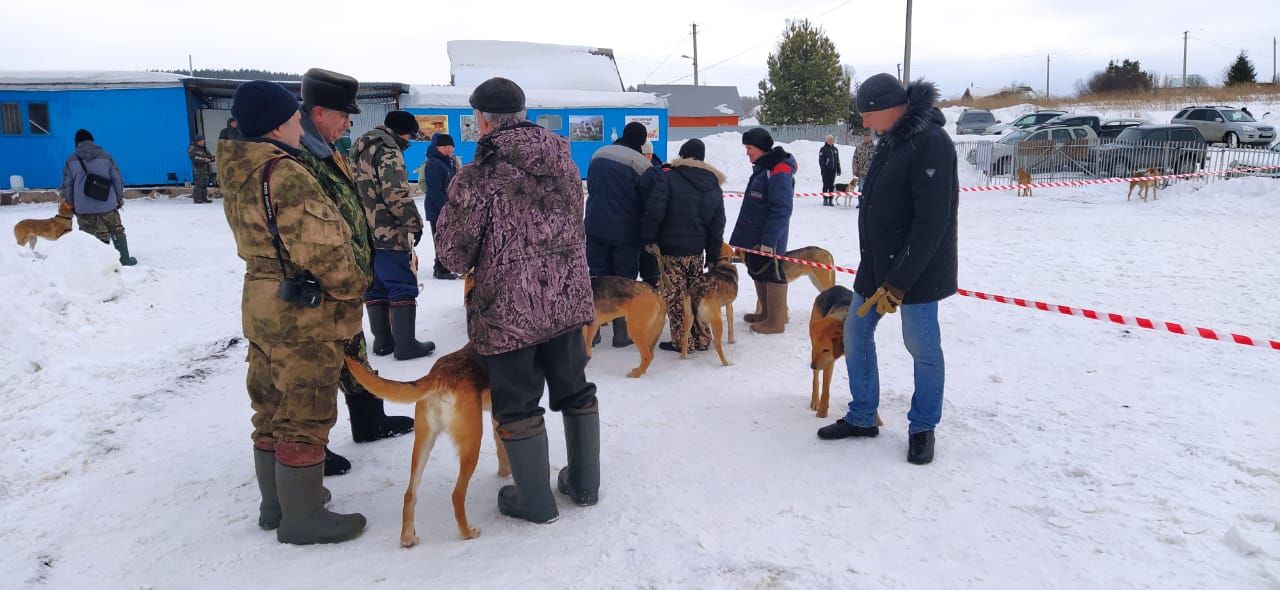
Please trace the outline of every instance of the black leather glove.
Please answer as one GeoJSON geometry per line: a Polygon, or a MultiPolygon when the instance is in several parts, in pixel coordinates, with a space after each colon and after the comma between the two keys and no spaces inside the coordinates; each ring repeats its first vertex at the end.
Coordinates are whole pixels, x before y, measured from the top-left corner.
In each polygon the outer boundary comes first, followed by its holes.
{"type": "Polygon", "coordinates": [[[415,247],[419,245],[422,239],[423,235],[423,231],[417,231],[412,233],[413,239],[413,244],[415,247]]]}

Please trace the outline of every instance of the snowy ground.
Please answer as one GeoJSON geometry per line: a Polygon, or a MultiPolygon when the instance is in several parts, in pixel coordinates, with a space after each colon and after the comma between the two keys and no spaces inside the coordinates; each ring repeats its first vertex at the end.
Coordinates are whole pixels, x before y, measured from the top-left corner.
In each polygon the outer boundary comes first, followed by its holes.
{"type": "MultiPolygon", "coordinates": [[[[468,500],[470,519],[484,534],[473,542],[458,540],[448,500],[457,464],[447,441],[437,446],[422,487],[417,522],[423,545],[407,551],[397,546],[410,438],[353,445],[344,410],[331,445],[355,463],[352,473],[328,481],[338,511],[362,511],[370,521],[364,537],[341,546],[289,548],[257,528],[239,309],[241,268],[220,208],[179,200],[130,201],[123,213],[138,266],[119,270],[109,249],[78,233],[39,248],[49,256],[39,261],[9,245],[0,249],[7,304],[0,309],[0,466],[0,588],[466,587],[609,588],[1280,588],[1280,401],[1278,352],[1122,327],[957,297],[941,307],[948,367],[947,396],[935,463],[923,468],[906,464],[906,419],[912,377],[895,316],[879,335],[885,428],[874,440],[821,442],[813,432],[827,422],[810,413],[807,320],[815,290],[804,280],[790,290],[791,325],[784,336],[753,336],[739,316],[755,304],[745,275],[738,303],[738,343],[726,348],[736,365],[724,369],[707,352],[684,362],[663,351],[642,379],[623,377],[638,359],[634,349],[600,349],[588,370],[602,397],[604,488],[600,505],[582,510],[561,501],[561,520],[545,527],[514,522],[496,513],[496,463],[488,437],[468,500]]],[[[1275,263],[1280,181],[1250,178],[1210,184],[1180,183],[1150,203],[1124,202],[1122,185],[1048,190],[1023,200],[1006,193],[961,196],[961,287],[1236,331],[1259,337],[1280,337],[1280,267],[1275,263]]],[[[792,219],[791,246],[824,245],[842,264],[857,265],[855,211],[820,207],[820,199],[800,199],[792,219]]],[[[448,352],[465,342],[460,283],[427,282],[419,329],[448,352]]],[[[746,168],[740,141],[710,138],[708,159],[727,170],[730,191],[744,188],[746,168]]],[[[798,143],[801,190],[817,190],[816,143],[798,143]]],[[[48,204],[0,208],[0,226],[53,214],[48,204]]],[[[391,377],[416,378],[434,362],[374,360],[391,377]]],[[[550,419],[553,470],[564,463],[560,421],[550,419]]],[[[833,412],[848,399],[843,367],[833,385],[833,412]]],[[[418,252],[430,260],[429,239],[418,252]]]]}

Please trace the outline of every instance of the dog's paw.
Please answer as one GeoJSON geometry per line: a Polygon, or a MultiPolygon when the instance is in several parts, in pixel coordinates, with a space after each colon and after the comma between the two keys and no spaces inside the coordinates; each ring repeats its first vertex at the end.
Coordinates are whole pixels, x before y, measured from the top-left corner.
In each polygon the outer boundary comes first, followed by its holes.
{"type": "Polygon", "coordinates": [[[511,472],[510,468],[499,468],[497,473],[499,477],[511,477],[511,472]]]}
{"type": "Polygon", "coordinates": [[[638,378],[643,375],[644,371],[639,368],[637,368],[630,371],[627,375],[630,378],[638,378]]]}
{"type": "Polygon", "coordinates": [[[419,544],[420,540],[416,535],[409,535],[407,536],[402,536],[401,541],[401,548],[411,548],[419,544]]]}
{"type": "Polygon", "coordinates": [[[724,360],[726,361],[722,361],[722,366],[728,367],[729,366],[733,366],[734,363],[732,361],[724,360]]]}
{"type": "Polygon", "coordinates": [[[480,530],[475,528],[468,528],[466,532],[459,531],[463,540],[472,540],[478,538],[480,535],[480,530]]]}
{"type": "Polygon", "coordinates": [[[820,419],[825,418],[827,418],[828,414],[828,410],[826,409],[818,409],[817,412],[816,417],[820,419]]]}

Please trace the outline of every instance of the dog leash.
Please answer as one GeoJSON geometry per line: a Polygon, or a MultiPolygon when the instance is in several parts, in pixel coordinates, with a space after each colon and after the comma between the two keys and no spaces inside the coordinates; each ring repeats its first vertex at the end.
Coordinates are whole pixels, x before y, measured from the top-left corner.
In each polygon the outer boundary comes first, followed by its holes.
{"type": "Polygon", "coordinates": [[[673,292],[667,274],[667,269],[664,257],[661,253],[660,248],[654,243],[654,250],[657,252],[650,252],[656,259],[659,271],[659,281],[660,287],[664,295],[673,292]]]}

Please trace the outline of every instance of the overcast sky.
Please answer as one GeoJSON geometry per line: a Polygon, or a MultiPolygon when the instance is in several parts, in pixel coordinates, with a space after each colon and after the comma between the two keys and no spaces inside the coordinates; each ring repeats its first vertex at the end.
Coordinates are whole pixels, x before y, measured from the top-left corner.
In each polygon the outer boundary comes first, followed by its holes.
{"type": "MultiPolygon", "coordinates": [[[[905,0],[590,1],[568,0],[459,2],[384,0],[374,2],[254,0],[132,0],[94,1],[48,0],[9,6],[0,38],[0,69],[118,69],[185,68],[190,53],[197,68],[240,67],[295,72],[319,65],[367,80],[447,84],[450,72],[445,43],[452,39],[492,39],[569,44],[613,48],[625,83],[691,83],[689,24],[697,21],[702,84],[736,85],[743,95],[756,95],[756,83],[766,75],[765,63],[789,18],[809,18],[824,28],[861,79],[880,71],[895,72],[903,56],[905,0]]],[[[1107,0],[1038,1],[1034,0],[915,0],[911,75],[936,80],[945,96],[959,95],[966,87],[995,88],[1020,80],[1042,90],[1045,83],[1045,54],[1051,54],[1050,88],[1054,94],[1071,93],[1077,81],[1104,67],[1109,59],[1134,58],[1147,70],[1163,74],[1181,74],[1184,29],[1191,31],[1187,71],[1219,84],[1226,67],[1241,49],[1248,51],[1262,80],[1272,77],[1272,37],[1280,33],[1280,0],[1249,0],[1219,3],[1176,0],[1154,3],[1107,0]]]]}

